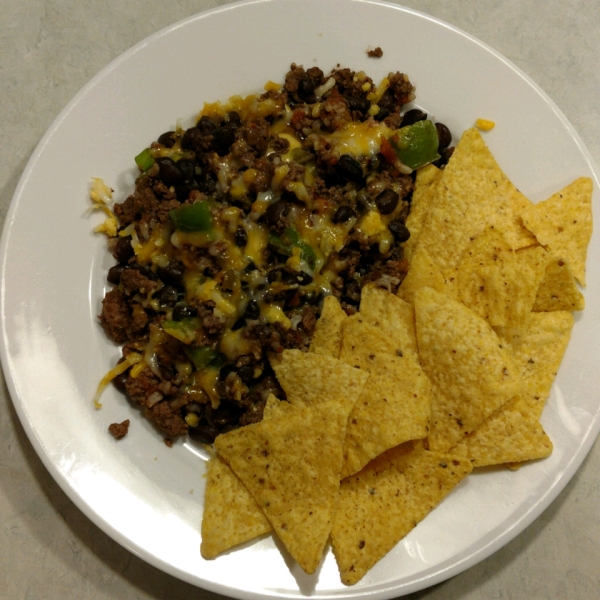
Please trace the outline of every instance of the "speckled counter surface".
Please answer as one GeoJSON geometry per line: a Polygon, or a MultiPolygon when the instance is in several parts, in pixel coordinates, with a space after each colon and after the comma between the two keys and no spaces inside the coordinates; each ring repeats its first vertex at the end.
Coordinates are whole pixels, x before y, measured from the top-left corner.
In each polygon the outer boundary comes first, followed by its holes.
{"type": "MultiPolygon", "coordinates": [[[[0,0],[0,213],[3,220],[25,164],[48,126],[73,95],[98,71],[127,48],[166,25],[203,10],[228,3],[216,0],[120,2],[113,0],[0,0]]],[[[164,574],[123,549],[87,519],[54,482],[35,453],[18,420],[4,383],[0,386],[0,600],[36,599],[63,600],[220,598],[164,574]]],[[[600,160],[600,3],[594,0],[547,1],[529,0],[411,0],[402,4],[443,19],[479,38],[508,57],[536,81],[551,96],[579,132],[597,164],[600,160]]],[[[523,533],[487,560],[446,582],[412,595],[409,599],[446,600],[550,599],[587,600],[600,598],[600,443],[596,443],[583,465],[552,505],[523,533]]]]}

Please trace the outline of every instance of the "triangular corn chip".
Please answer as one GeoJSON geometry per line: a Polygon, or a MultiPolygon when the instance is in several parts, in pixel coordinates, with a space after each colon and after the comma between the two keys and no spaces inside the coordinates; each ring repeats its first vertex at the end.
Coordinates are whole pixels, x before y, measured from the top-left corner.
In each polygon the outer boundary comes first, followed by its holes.
{"type": "Polygon", "coordinates": [[[342,334],[342,326],[347,317],[338,300],[333,296],[327,296],[324,301],[320,317],[316,324],[315,329],[310,346],[310,351],[315,353],[338,358],[340,353],[342,334]]]}
{"type": "Polygon", "coordinates": [[[214,456],[208,463],[202,526],[202,534],[201,553],[204,558],[209,559],[213,558],[232,547],[271,531],[271,526],[256,502],[239,479],[231,470],[227,463],[218,456],[214,456]]]}
{"type": "Polygon", "coordinates": [[[592,234],[592,212],[591,205],[593,185],[591,179],[582,176],[548,199],[537,204],[533,204],[521,213],[521,218],[529,230],[533,232],[539,242],[548,248],[555,257],[569,263],[575,277],[581,284],[585,286],[585,265],[588,245],[592,234]]]}
{"type": "Polygon", "coordinates": [[[344,447],[344,461],[342,471],[342,478],[358,471],[372,459],[390,448],[407,441],[427,437],[429,430],[432,395],[431,384],[419,365],[409,356],[404,357],[382,354],[368,356],[363,367],[371,374],[361,395],[349,416],[344,447]]]}
{"type": "Polygon", "coordinates": [[[360,472],[342,481],[338,506],[332,530],[332,545],[343,583],[351,586],[359,581],[373,565],[381,559],[427,515],[472,469],[470,462],[462,457],[428,451],[419,446],[415,448],[409,443],[389,450],[372,461],[360,472]]]}
{"type": "Polygon", "coordinates": [[[417,245],[414,250],[409,270],[406,276],[401,283],[396,295],[410,304],[414,304],[414,294],[416,290],[422,287],[429,287],[443,293],[449,293],[450,289],[447,286],[444,277],[425,249],[417,245]]]}
{"type": "Polygon", "coordinates": [[[305,353],[298,350],[284,350],[281,354],[271,357],[271,364],[281,386],[286,393],[289,402],[297,407],[312,406],[327,401],[336,400],[346,407],[347,414],[349,414],[361,393],[368,377],[367,373],[359,369],[354,368],[333,357],[311,353],[305,353]]]}
{"type": "Polygon", "coordinates": [[[411,209],[405,224],[410,233],[410,237],[404,244],[404,256],[412,263],[415,245],[432,202],[434,202],[438,184],[442,177],[443,171],[439,169],[432,164],[417,170],[414,188],[412,196],[411,209]]]}
{"type": "Polygon", "coordinates": [[[356,313],[347,319],[344,325],[340,360],[350,366],[362,369],[367,369],[369,364],[369,358],[376,355],[385,354],[396,356],[404,356],[403,351],[387,333],[384,329],[378,327],[366,321],[361,313],[356,313]]]}
{"type": "Polygon", "coordinates": [[[319,404],[310,408],[293,411],[281,417],[260,422],[217,436],[214,447],[225,459],[255,499],[288,551],[306,573],[313,574],[319,563],[332,526],[332,521],[338,497],[342,458],[342,442],[345,435],[347,412],[340,402],[333,401],[319,404]]]}
{"type": "Polygon", "coordinates": [[[520,327],[525,323],[531,311],[550,256],[541,246],[531,246],[515,252],[510,247],[501,233],[494,228],[486,228],[464,255],[458,268],[456,290],[460,301],[493,326],[510,327],[520,327]]]}
{"type": "Polygon", "coordinates": [[[395,348],[401,351],[403,355],[410,355],[418,362],[418,356],[414,320],[414,310],[411,305],[388,291],[370,284],[363,287],[361,294],[360,314],[366,321],[377,327],[389,337],[395,348]]]}
{"type": "Polygon", "coordinates": [[[522,462],[548,457],[552,452],[553,444],[539,422],[536,414],[532,412],[528,403],[525,399],[518,395],[484,421],[480,426],[453,449],[457,454],[464,455],[471,460],[473,467],[477,467],[501,464],[512,462],[522,462]]]}
{"type": "Polygon", "coordinates": [[[471,241],[490,225],[506,232],[510,246],[514,249],[528,245],[536,241],[527,232],[513,210],[513,206],[519,205],[520,192],[515,188],[500,168],[477,130],[471,129],[465,131],[444,171],[435,199],[428,211],[417,242],[424,247],[447,279],[460,260],[471,241]]]}
{"type": "Polygon", "coordinates": [[[530,409],[538,420],[541,415],[545,402],[549,396],[552,386],[568,344],[574,321],[572,314],[567,311],[556,311],[548,313],[532,313],[527,327],[519,338],[513,353],[516,365],[521,369],[520,378],[520,394],[528,402],[530,409]]]}
{"type": "Polygon", "coordinates": [[[570,268],[568,263],[561,259],[553,257],[548,264],[537,292],[533,308],[533,311],[540,312],[563,310],[579,311],[584,309],[585,305],[585,299],[577,287],[574,276],[570,268]]]}
{"type": "Polygon", "coordinates": [[[497,335],[487,323],[465,306],[430,288],[422,288],[415,293],[415,306],[418,341],[422,367],[433,384],[432,420],[429,441],[431,450],[445,451],[454,446],[515,394],[518,388],[518,371],[508,350],[503,347],[497,335]]]}
{"type": "MultiPolygon", "coordinates": [[[[209,461],[207,469],[207,479],[203,512],[201,553],[204,558],[212,558],[232,547],[271,531],[271,526],[253,497],[224,460],[217,455],[209,461]]],[[[280,401],[271,393],[266,402],[263,414],[263,420],[275,418],[297,409],[287,402],[280,401]]]]}

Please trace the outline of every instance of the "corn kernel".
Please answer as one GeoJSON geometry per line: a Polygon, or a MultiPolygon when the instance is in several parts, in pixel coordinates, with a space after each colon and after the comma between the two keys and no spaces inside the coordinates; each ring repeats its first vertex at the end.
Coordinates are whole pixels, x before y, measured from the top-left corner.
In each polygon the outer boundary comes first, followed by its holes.
{"type": "Polygon", "coordinates": [[[484,131],[489,131],[495,127],[495,122],[490,120],[484,119],[477,119],[476,123],[476,127],[481,130],[484,131]]]}

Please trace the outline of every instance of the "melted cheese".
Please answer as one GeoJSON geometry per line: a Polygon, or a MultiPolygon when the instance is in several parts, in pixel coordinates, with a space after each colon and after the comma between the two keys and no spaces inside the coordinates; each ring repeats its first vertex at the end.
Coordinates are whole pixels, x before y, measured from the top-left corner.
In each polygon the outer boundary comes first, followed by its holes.
{"type": "Polygon", "coordinates": [[[323,137],[332,145],[332,152],[338,155],[347,154],[351,154],[355,156],[372,156],[378,153],[380,149],[382,137],[389,138],[394,132],[383,123],[378,123],[369,121],[363,123],[352,122],[345,127],[331,134],[323,137]]]}

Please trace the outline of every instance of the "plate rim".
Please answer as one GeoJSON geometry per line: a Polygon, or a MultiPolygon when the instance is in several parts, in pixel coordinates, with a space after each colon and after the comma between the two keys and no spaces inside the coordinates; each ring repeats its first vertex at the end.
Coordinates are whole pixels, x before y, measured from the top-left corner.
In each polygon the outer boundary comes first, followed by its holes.
{"type": "MultiPolygon", "coordinates": [[[[199,12],[179,20],[147,36],[117,56],[95,74],[67,103],[52,122],[36,146],[24,168],[8,208],[0,239],[0,329],[2,342],[0,346],[0,360],[11,400],[23,428],[38,457],[61,489],[85,516],[111,538],[143,561],[178,579],[206,590],[244,600],[265,597],[288,598],[305,596],[301,593],[274,593],[247,591],[206,580],[188,573],[145,551],[126,537],[105,519],[93,510],[65,475],[49,457],[27,413],[23,400],[18,394],[10,357],[7,352],[8,338],[5,315],[7,250],[10,244],[11,228],[22,195],[33,172],[49,141],[76,105],[110,73],[146,46],[182,27],[217,14],[266,3],[299,3],[303,0],[240,0],[199,12]]],[[[363,596],[379,600],[402,596],[436,585],[466,570],[484,560],[515,538],[546,510],[573,477],[587,456],[600,432],[600,405],[593,419],[593,425],[587,429],[581,443],[551,487],[519,519],[489,543],[450,565],[399,587],[389,586],[381,590],[369,591],[359,587],[350,587],[332,594],[310,594],[314,598],[352,598],[363,596]]],[[[414,9],[382,0],[344,0],[357,4],[381,6],[425,19],[454,33],[477,45],[503,63],[540,96],[568,131],[588,165],[590,174],[596,185],[596,192],[600,187],[600,170],[577,131],[558,106],[540,86],[519,67],[498,51],[473,35],[441,19],[414,9]]],[[[337,4],[341,0],[320,0],[337,4]]]]}

